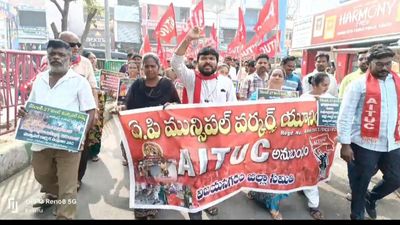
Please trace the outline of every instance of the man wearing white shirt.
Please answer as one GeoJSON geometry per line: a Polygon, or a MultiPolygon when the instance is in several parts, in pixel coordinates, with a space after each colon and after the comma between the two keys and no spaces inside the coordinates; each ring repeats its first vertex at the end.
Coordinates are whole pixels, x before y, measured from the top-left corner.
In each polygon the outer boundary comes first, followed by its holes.
{"type": "MultiPolygon", "coordinates": [[[[52,40],[48,42],[47,53],[50,69],[40,74],[33,84],[32,91],[27,102],[31,102],[67,110],[79,112],[84,112],[89,114],[89,119],[87,126],[91,125],[94,117],[96,105],[89,83],[85,78],[70,69],[71,49],[68,43],[61,40],[52,40]]],[[[46,193],[41,201],[34,205],[43,209],[51,204],[49,200],[59,200],[60,204],[57,204],[56,211],[57,219],[74,219],[76,212],[77,184],[78,170],[81,152],[70,152],[65,150],[50,148],[45,146],[33,144],[31,149],[32,151],[32,165],[36,179],[42,186],[42,191],[46,193]]],[[[30,113],[22,106],[18,113],[18,117],[23,117],[30,113]]],[[[88,131],[88,126],[86,132],[88,131]]]]}
{"type": "Polygon", "coordinates": [[[186,89],[187,95],[187,102],[183,101],[183,103],[224,103],[230,101],[237,101],[236,95],[236,91],[231,80],[224,76],[216,73],[219,54],[214,49],[210,48],[203,48],[199,53],[197,57],[198,65],[198,72],[187,68],[184,63],[184,55],[190,42],[199,38],[200,36],[196,33],[197,31],[194,27],[188,34],[186,38],[176,51],[171,60],[171,65],[180,80],[186,89]]]}
{"type": "Polygon", "coordinates": [[[372,219],[377,219],[376,202],[390,194],[400,187],[400,107],[399,101],[400,91],[400,78],[395,72],[391,70],[392,60],[395,54],[389,47],[379,44],[371,47],[368,52],[368,60],[369,68],[366,74],[351,83],[345,93],[340,108],[337,125],[338,138],[338,142],[342,144],[340,155],[348,164],[352,163],[353,167],[351,176],[349,176],[352,193],[350,218],[354,220],[364,220],[365,210],[372,219]],[[383,174],[382,180],[375,185],[369,192],[368,187],[372,177],[376,174],[377,170],[381,170],[383,174]]]}
{"type": "Polygon", "coordinates": [[[229,77],[233,80],[237,80],[237,74],[235,62],[230,56],[226,56],[228,57],[225,57],[225,63],[230,66],[229,73],[229,77]]]}
{"type": "MultiPolygon", "coordinates": [[[[302,81],[303,93],[307,93],[311,91],[312,87],[308,82],[309,77],[319,72],[325,72],[329,65],[329,55],[325,53],[319,53],[315,58],[315,70],[311,73],[307,74],[303,79],[302,81]]],[[[338,95],[338,90],[336,78],[331,74],[328,74],[330,80],[330,84],[327,93],[331,94],[333,96],[337,97],[338,95]]]]}
{"type": "MultiPolygon", "coordinates": [[[[198,72],[187,68],[184,63],[184,56],[191,41],[196,40],[200,38],[201,31],[199,27],[195,27],[189,31],[185,39],[177,49],[173,55],[171,62],[172,67],[185,88],[182,103],[224,103],[230,101],[237,101],[236,94],[236,90],[233,85],[232,80],[222,75],[216,73],[219,55],[215,49],[209,48],[207,47],[200,50],[197,56],[198,67],[197,65],[198,72]]],[[[202,219],[202,213],[201,211],[197,213],[189,213],[190,219],[202,219]]],[[[216,215],[218,208],[214,207],[210,207],[205,211],[212,215],[216,215]]]]}

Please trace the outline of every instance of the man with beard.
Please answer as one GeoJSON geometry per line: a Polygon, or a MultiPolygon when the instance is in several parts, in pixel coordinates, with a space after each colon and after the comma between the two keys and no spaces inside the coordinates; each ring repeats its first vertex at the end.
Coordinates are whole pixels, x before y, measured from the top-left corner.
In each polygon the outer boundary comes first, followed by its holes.
{"type": "Polygon", "coordinates": [[[260,88],[266,88],[267,86],[268,75],[267,72],[270,68],[269,59],[268,55],[264,54],[261,54],[256,57],[256,66],[255,64],[256,71],[246,77],[240,88],[239,95],[241,99],[242,100],[246,100],[250,99],[250,96],[254,93],[260,88]]]}
{"type": "MultiPolygon", "coordinates": [[[[49,71],[41,72],[33,84],[32,91],[27,102],[31,102],[76,112],[84,112],[89,114],[89,120],[87,124],[86,133],[93,120],[96,106],[94,98],[91,92],[91,88],[88,81],[70,68],[71,48],[69,44],[61,40],[50,40],[47,47],[47,56],[49,63],[49,71]]],[[[55,199],[61,203],[56,205],[56,213],[57,219],[74,219],[77,207],[76,201],[77,195],[77,184],[78,170],[81,153],[80,151],[74,152],[33,144],[31,148],[32,152],[32,165],[35,177],[42,187],[42,192],[46,193],[41,201],[33,205],[35,207],[40,207],[44,209],[54,204],[55,199]]],[[[18,117],[21,118],[29,114],[23,106],[18,110],[18,117]]]]}
{"type": "MultiPolygon", "coordinates": [[[[185,65],[184,60],[184,56],[190,43],[201,38],[201,29],[198,27],[193,27],[188,33],[185,39],[177,49],[171,60],[171,65],[184,87],[185,87],[182,99],[182,103],[224,103],[230,101],[237,101],[236,95],[236,91],[232,82],[229,78],[216,73],[219,56],[216,50],[208,47],[201,49],[197,55],[198,71],[188,69],[185,65]]],[[[189,213],[190,219],[202,219],[202,213],[201,211],[197,213],[189,213]]],[[[211,207],[206,210],[206,212],[212,215],[216,215],[219,209],[215,207],[211,207]]]]}
{"type": "MultiPolygon", "coordinates": [[[[96,120],[101,117],[97,114],[99,110],[98,106],[99,106],[98,102],[99,98],[98,95],[101,94],[97,92],[97,84],[92,65],[89,59],[82,57],[79,53],[80,49],[82,46],[79,40],[79,38],[75,33],[68,31],[64,31],[59,34],[59,39],[69,44],[72,53],[70,67],[77,73],[86,78],[90,85],[92,89],[92,93],[96,103],[96,110],[94,122],[95,123],[99,122],[96,120]]],[[[80,162],[78,178],[77,183],[79,183],[77,187],[79,191],[81,185],[81,181],[86,171],[87,164],[90,154],[89,145],[92,145],[92,143],[101,143],[101,130],[95,130],[95,126],[91,126],[91,131],[89,132],[93,138],[86,137],[86,144],[82,153],[80,162]]],[[[47,57],[43,57],[41,64],[42,71],[48,69],[48,61],[47,57]]]]}
{"type": "MultiPolygon", "coordinates": [[[[329,55],[321,52],[322,53],[317,54],[315,58],[315,70],[311,73],[305,76],[302,81],[303,91],[303,93],[307,93],[311,91],[312,91],[312,86],[308,83],[309,77],[310,77],[319,72],[327,73],[326,72],[326,71],[329,65],[329,55]]],[[[328,74],[330,81],[329,87],[327,93],[331,94],[331,95],[336,97],[338,96],[337,83],[336,79],[335,78],[332,74],[328,74]]]]}
{"type": "Polygon", "coordinates": [[[341,104],[337,124],[338,138],[338,142],[342,144],[341,151],[341,158],[348,163],[354,163],[354,168],[352,174],[349,178],[352,193],[350,218],[356,220],[363,220],[365,210],[372,219],[377,218],[376,206],[376,202],[395,191],[400,185],[400,106],[399,102],[400,90],[400,77],[395,72],[391,70],[392,62],[395,53],[389,48],[380,44],[371,47],[368,51],[368,60],[369,68],[364,76],[352,82],[347,89],[341,104]],[[378,169],[382,171],[383,175],[382,180],[375,185],[370,192],[368,189],[372,176],[374,176],[378,169]]]}
{"type": "Polygon", "coordinates": [[[349,74],[345,76],[341,83],[339,90],[339,98],[343,98],[346,89],[351,82],[363,76],[368,69],[367,52],[367,50],[364,51],[360,52],[358,52],[358,67],[359,67],[356,71],[349,74]]]}
{"type": "Polygon", "coordinates": [[[196,27],[189,31],[185,39],[176,51],[172,58],[171,63],[172,68],[176,71],[178,78],[184,86],[186,91],[186,100],[182,103],[224,103],[230,101],[237,101],[236,96],[236,92],[232,82],[230,79],[222,75],[216,73],[219,55],[215,49],[207,47],[200,50],[197,56],[198,66],[198,72],[187,68],[184,63],[184,56],[191,41],[196,40],[200,38],[200,27],[196,27]]]}
{"type": "MultiPolygon", "coordinates": [[[[358,66],[359,68],[354,72],[350,74],[345,76],[341,83],[339,90],[339,98],[343,98],[347,88],[349,84],[361,77],[365,74],[368,69],[368,59],[367,50],[358,53],[358,66]]],[[[349,163],[348,164],[348,168],[349,186],[353,185],[350,182],[353,180],[349,178],[352,174],[353,169],[355,165],[351,162],[349,163]]],[[[351,201],[351,193],[347,193],[346,195],[346,199],[350,201],[351,201]]]]}

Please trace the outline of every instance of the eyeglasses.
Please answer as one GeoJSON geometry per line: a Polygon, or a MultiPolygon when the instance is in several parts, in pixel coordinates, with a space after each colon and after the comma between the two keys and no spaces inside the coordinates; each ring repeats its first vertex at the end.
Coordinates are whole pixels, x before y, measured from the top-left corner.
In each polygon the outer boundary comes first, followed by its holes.
{"type": "Polygon", "coordinates": [[[369,59],[366,57],[362,57],[357,60],[362,61],[364,61],[365,59],[365,61],[369,59]]]}
{"type": "Polygon", "coordinates": [[[76,46],[78,46],[78,48],[80,48],[82,44],[78,42],[76,43],[69,43],[70,47],[73,48],[76,46]]]}
{"type": "Polygon", "coordinates": [[[377,66],[375,67],[383,68],[385,65],[385,67],[389,67],[389,69],[392,65],[392,61],[386,63],[380,62],[375,62],[373,63],[377,66]]]}

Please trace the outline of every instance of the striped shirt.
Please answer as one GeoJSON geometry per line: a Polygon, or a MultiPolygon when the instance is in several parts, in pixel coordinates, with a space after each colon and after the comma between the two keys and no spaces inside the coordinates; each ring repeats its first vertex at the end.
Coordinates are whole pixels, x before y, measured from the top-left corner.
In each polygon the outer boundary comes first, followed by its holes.
{"type": "Polygon", "coordinates": [[[256,91],[260,88],[266,88],[267,86],[267,75],[264,81],[257,73],[253,73],[253,74],[247,76],[240,88],[239,94],[241,98],[251,99],[250,98],[250,96],[256,91]]]}

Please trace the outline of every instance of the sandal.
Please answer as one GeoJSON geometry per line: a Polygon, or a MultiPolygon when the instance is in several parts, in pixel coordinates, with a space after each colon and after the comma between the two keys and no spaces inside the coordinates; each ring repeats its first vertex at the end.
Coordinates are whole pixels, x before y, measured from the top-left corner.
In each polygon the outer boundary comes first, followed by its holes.
{"type": "Polygon", "coordinates": [[[270,213],[273,220],[283,220],[282,214],[278,211],[272,211],[271,209],[270,213]]]}
{"type": "Polygon", "coordinates": [[[313,219],[318,220],[322,220],[323,218],[322,212],[317,208],[310,208],[310,214],[313,219]]]}
{"type": "Polygon", "coordinates": [[[134,212],[135,219],[140,220],[149,220],[147,219],[155,218],[158,213],[158,210],[156,209],[135,209],[134,212]]]}
{"type": "Polygon", "coordinates": [[[94,156],[91,160],[94,162],[100,161],[99,160],[100,158],[98,156],[94,156]]]}
{"type": "Polygon", "coordinates": [[[214,216],[218,215],[218,208],[215,206],[205,209],[205,212],[212,216],[214,216]]]}
{"type": "Polygon", "coordinates": [[[347,200],[351,202],[352,200],[352,194],[351,193],[347,193],[345,197],[347,200]]]}

